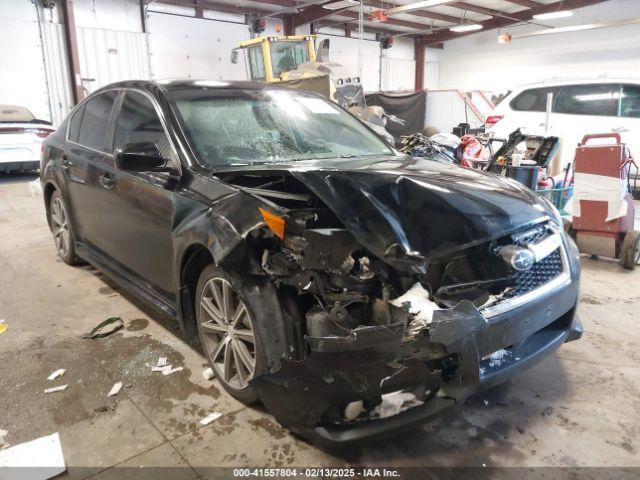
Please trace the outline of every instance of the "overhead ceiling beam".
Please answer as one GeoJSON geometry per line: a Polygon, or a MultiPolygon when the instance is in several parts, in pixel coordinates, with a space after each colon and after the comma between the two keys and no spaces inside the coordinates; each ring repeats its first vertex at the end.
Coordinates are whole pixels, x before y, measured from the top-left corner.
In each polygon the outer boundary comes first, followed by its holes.
{"type": "Polygon", "coordinates": [[[533,8],[541,6],[542,4],[538,2],[530,0],[505,0],[511,3],[517,5],[526,7],[531,8],[533,8]]]}
{"type": "MultiPolygon", "coordinates": [[[[561,0],[553,3],[511,13],[509,13],[509,18],[494,17],[485,21],[479,22],[483,27],[484,31],[528,21],[532,19],[533,15],[553,12],[561,10],[571,10],[601,3],[608,0],[561,0]]],[[[479,31],[466,32],[458,33],[443,29],[437,32],[425,36],[425,46],[447,41],[476,33],[479,31]]]]}
{"type": "MultiPolygon", "coordinates": [[[[449,15],[423,10],[414,10],[406,12],[406,14],[436,20],[438,20],[450,23],[457,24],[461,22],[461,18],[449,15]]],[[[380,3],[373,0],[365,0],[364,2],[365,6],[376,8],[380,8],[380,3]]]]}
{"type": "MultiPolygon", "coordinates": [[[[266,15],[270,13],[269,11],[251,6],[239,6],[228,4],[223,4],[207,0],[202,0],[200,3],[202,4],[203,8],[214,11],[225,13],[237,14],[242,15],[247,14],[266,15]]],[[[194,4],[192,0],[153,0],[149,5],[155,3],[180,6],[190,7],[194,8],[194,4]]]]}
{"type": "MultiPolygon", "coordinates": [[[[407,28],[413,29],[421,32],[425,32],[429,29],[428,25],[420,23],[408,21],[392,18],[388,18],[386,22],[380,22],[385,25],[401,26],[407,28]]],[[[350,21],[354,21],[358,19],[358,13],[351,11],[343,11],[337,14],[337,15],[350,18],[350,21]]]]}
{"type": "Polygon", "coordinates": [[[472,12],[490,16],[495,17],[503,16],[503,12],[496,10],[480,6],[467,3],[467,2],[456,1],[449,4],[449,6],[472,12]]]}
{"type": "Polygon", "coordinates": [[[339,14],[347,10],[352,7],[336,10],[331,10],[323,8],[322,5],[330,2],[324,2],[326,3],[309,6],[303,9],[297,13],[293,14],[293,23],[295,27],[305,24],[319,21],[328,17],[339,14]]]}

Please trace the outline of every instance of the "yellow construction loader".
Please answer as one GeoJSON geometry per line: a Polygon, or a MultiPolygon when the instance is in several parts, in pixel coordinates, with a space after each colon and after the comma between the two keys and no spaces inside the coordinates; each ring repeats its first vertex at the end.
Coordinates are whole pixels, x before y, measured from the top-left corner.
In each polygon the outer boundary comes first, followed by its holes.
{"type": "Polygon", "coordinates": [[[237,63],[239,50],[243,50],[249,78],[253,81],[284,84],[289,87],[316,92],[329,98],[358,117],[383,138],[393,145],[394,139],[385,128],[387,119],[400,120],[386,115],[380,107],[366,107],[364,91],[359,77],[353,76],[340,64],[329,61],[329,39],[323,40],[315,51],[315,35],[298,36],[264,36],[242,42],[232,51],[232,62],[237,63]]]}

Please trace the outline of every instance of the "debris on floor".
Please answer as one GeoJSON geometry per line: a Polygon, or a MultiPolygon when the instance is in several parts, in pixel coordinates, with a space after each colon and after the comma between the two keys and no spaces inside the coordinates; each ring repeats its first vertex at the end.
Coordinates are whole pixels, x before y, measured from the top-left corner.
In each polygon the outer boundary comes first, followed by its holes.
{"type": "Polygon", "coordinates": [[[204,369],[202,373],[202,376],[204,380],[212,380],[214,377],[214,373],[212,369],[213,368],[207,367],[209,368],[204,369]]]}
{"type": "Polygon", "coordinates": [[[42,195],[42,185],[40,180],[39,178],[29,183],[28,184],[28,189],[32,197],[36,197],[37,196],[42,195]]]}
{"type": "Polygon", "coordinates": [[[203,425],[207,425],[222,416],[222,413],[218,412],[214,412],[201,419],[199,424],[203,425]]]}
{"type": "Polygon", "coordinates": [[[54,387],[51,387],[44,390],[44,393],[47,394],[53,393],[65,390],[68,386],[67,384],[58,386],[54,387]]]}
{"type": "Polygon", "coordinates": [[[113,396],[117,395],[120,391],[123,385],[122,382],[118,382],[114,384],[108,394],[108,396],[113,396]]]}
{"type": "Polygon", "coordinates": [[[172,368],[172,365],[168,365],[164,367],[163,366],[162,373],[165,376],[178,372],[183,371],[184,368],[182,367],[178,367],[172,368]]]}
{"type": "Polygon", "coordinates": [[[4,324],[5,323],[0,323],[0,334],[4,333],[8,328],[8,325],[4,324]]]}
{"type": "Polygon", "coordinates": [[[56,433],[14,446],[0,451],[0,469],[4,470],[2,478],[27,478],[35,480],[44,480],[58,475],[66,471],[65,463],[59,435],[56,431],[56,433]],[[36,460],[38,468],[30,468],[28,472],[5,470],[8,468],[33,467],[36,460]]]}
{"type": "Polygon", "coordinates": [[[66,373],[66,370],[64,369],[59,369],[51,373],[47,378],[47,380],[54,380],[60,377],[66,373]]]}
{"type": "Polygon", "coordinates": [[[409,392],[398,391],[382,395],[382,403],[376,406],[372,412],[372,418],[387,418],[398,414],[409,409],[423,404],[424,402],[417,399],[415,395],[409,392]]]}
{"type": "Polygon", "coordinates": [[[88,339],[104,338],[114,333],[123,328],[124,324],[121,317],[110,317],[96,326],[87,334],[81,338],[88,339]]]}
{"type": "Polygon", "coordinates": [[[168,361],[167,357],[159,357],[157,364],[158,367],[163,367],[168,365],[168,361]]]}

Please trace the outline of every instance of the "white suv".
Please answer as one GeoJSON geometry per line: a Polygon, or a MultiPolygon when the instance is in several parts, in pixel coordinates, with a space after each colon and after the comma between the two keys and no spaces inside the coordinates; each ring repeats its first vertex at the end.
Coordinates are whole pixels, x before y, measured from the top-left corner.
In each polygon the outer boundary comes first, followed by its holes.
{"type": "Polygon", "coordinates": [[[573,163],[576,146],[586,134],[618,132],[634,156],[640,158],[640,79],[601,78],[574,80],[555,80],[518,87],[498,104],[486,121],[486,125],[496,138],[506,138],[513,131],[520,127],[524,133],[536,135],[557,136],[561,141],[560,147],[551,164],[551,174],[555,175],[561,172],[568,163],[573,163]],[[547,94],[553,92],[553,101],[547,129],[546,115],[547,94]]]}

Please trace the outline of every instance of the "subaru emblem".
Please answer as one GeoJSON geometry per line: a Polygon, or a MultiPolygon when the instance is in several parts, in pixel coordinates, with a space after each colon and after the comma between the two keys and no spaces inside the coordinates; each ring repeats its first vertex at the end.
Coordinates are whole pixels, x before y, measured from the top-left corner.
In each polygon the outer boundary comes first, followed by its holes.
{"type": "Polygon", "coordinates": [[[499,254],[507,264],[517,271],[525,271],[532,267],[535,262],[535,255],[530,249],[513,245],[508,245],[500,249],[499,254]]]}

